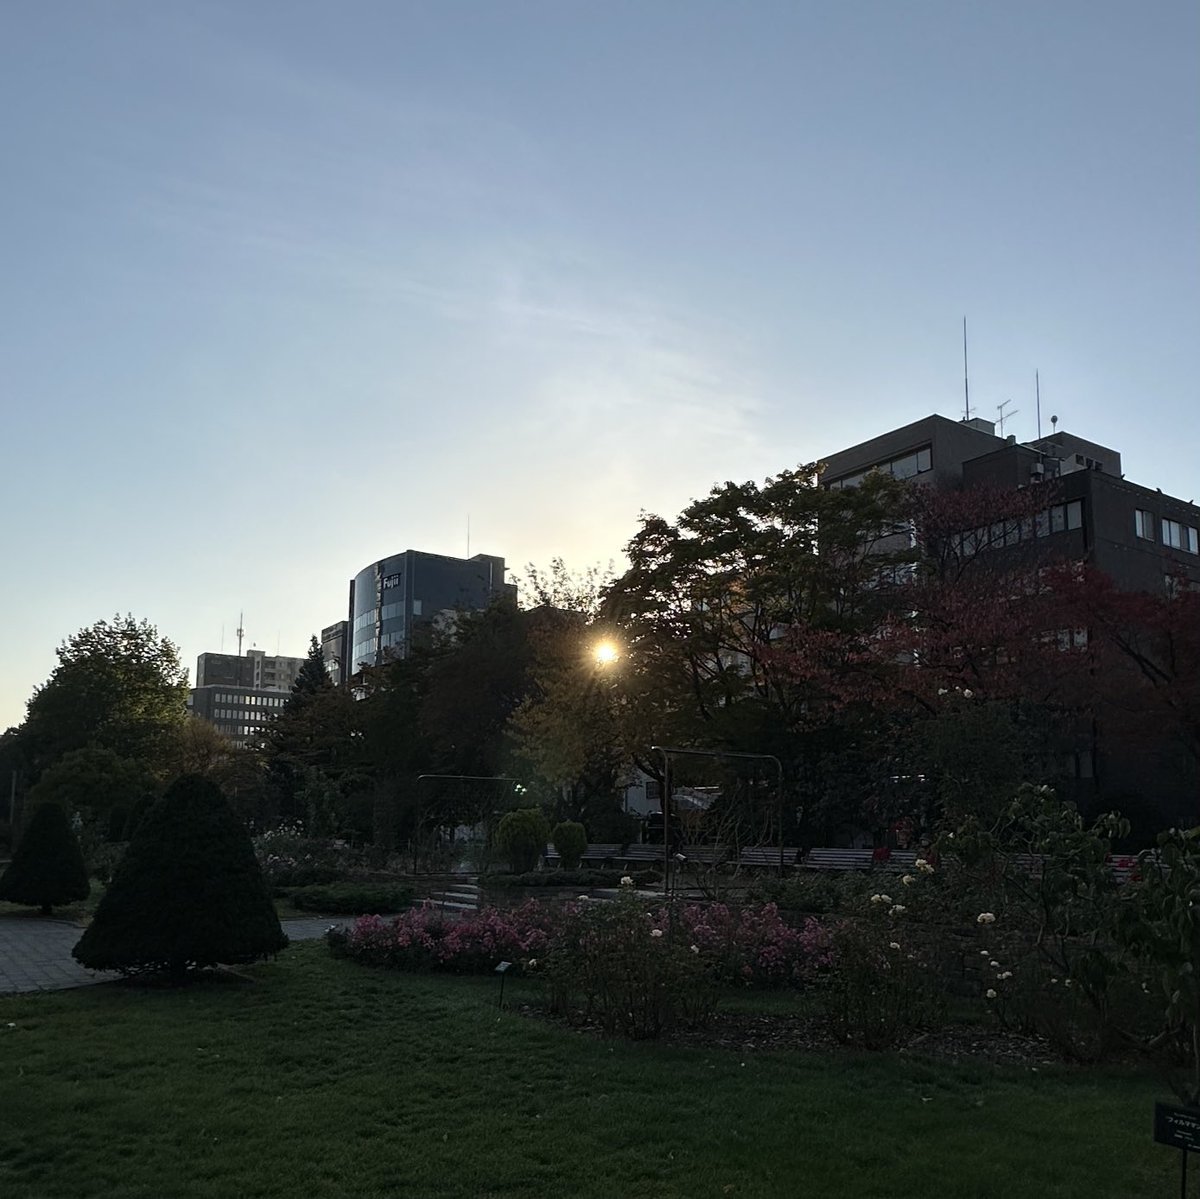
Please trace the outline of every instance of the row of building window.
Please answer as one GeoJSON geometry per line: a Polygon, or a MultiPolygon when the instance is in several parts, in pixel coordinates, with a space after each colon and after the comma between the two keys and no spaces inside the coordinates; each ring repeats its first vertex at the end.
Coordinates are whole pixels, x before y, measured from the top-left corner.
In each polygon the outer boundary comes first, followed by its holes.
{"type": "Polygon", "coordinates": [[[248,713],[241,709],[219,707],[214,709],[213,718],[217,720],[238,720],[255,719],[264,722],[270,718],[271,714],[264,712],[254,712],[248,713]]]}
{"type": "MultiPolygon", "coordinates": [[[[1161,539],[1163,545],[1194,554],[1200,554],[1200,535],[1196,527],[1185,525],[1180,522],[1163,518],[1161,522],[1161,539]]],[[[1155,542],[1155,515],[1147,510],[1136,509],[1134,514],[1135,518],[1135,532],[1137,537],[1155,542]]]]}
{"type": "Polygon", "coordinates": [[[984,550],[1014,545],[1023,540],[1039,538],[1082,527],[1082,500],[1074,500],[1063,504],[1056,504],[1030,518],[1000,521],[955,535],[952,541],[954,550],[961,555],[970,556],[984,550]]]}
{"type": "Polygon", "coordinates": [[[236,693],[217,693],[214,698],[216,703],[227,704],[236,704],[242,707],[253,707],[280,708],[286,703],[288,696],[282,694],[275,696],[240,695],[236,693]]]}
{"type": "Polygon", "coordinates": [[[931,447],[927,446],[914,452],[876,465],[865,471],[833,481],[828,485],[832,490],[858,486],[871,471],[878,471],[889,474],[898,479],[907,479],[932,470],[931,447]]]}

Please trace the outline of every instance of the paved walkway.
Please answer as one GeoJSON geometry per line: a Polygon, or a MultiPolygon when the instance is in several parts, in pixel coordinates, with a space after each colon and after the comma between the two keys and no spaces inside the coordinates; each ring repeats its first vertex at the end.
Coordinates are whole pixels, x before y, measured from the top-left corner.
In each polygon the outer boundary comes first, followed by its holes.
{"type": "MultiPolygon", "coordinates": [[[[71,922],[32,915],[0,915],[0,994],[64,989],[115,980],[121,976],[116,972],[87,971],[71,957],[71,951],[81,935],[82,927],[71,922]]],[[[283,931],[294,941],[320,938],[337,919],[315,917],[282,920],[283,931]]]]}

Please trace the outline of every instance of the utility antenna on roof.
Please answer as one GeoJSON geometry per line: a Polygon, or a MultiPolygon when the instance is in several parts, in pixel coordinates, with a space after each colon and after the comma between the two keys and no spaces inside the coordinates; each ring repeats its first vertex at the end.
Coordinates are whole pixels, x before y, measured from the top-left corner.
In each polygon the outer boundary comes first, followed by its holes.
{"type": "Polygon", "coordinates": [[[964,370],[964,421],[969,421],[971,418],[971,411],[969,399],[969,391],[967,345],[967,319],[964,314],[963,321],[963,348],[964,370]]]}
{"type": "Polygon", "coordinates": [[[1040,404],[1040,373],[1035,369],[1035,383],[1037,411],[1037,436],[1040,441],[1042,434],[1040,404]]]}
{"type": "Polygon", "coordinates": [[[244,634],[243,623],[244,612],[240,611],[238,627],[236,631],[238,642],[238,657],[242,657],[242,643],[244,634]]]}
{"type": "Polygon", "coordinates": [[[1019,410],[1005,411],[1006,407],[1014,401],[1010,398],[997,405],[998,416],[999,436],[1004,437],[1004,425],[1006,420],[1018,414],[1019,410]]]}

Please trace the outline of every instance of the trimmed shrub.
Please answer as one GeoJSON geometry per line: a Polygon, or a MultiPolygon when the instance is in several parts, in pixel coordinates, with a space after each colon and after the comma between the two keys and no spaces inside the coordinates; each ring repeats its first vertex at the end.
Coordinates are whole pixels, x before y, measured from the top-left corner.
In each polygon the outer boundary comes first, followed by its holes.
{"type": "Polygon", "coordinates": [[[509,861],[512,871],[518,874],[527,873],[533,870],[544,852],[549,834],[548,822],[540,808],[520,808],[509,812],[502,818],[497,828],[496,841],[498,849],[509,861]]]}
{"type": "Polygon", "coordinates": [[[126,974],[163,969],[178,981],[190,969],[251,962],[280,952],[287,944],[248,835],[219,788],[201,776],[180,777],[145,816],[90,924],[72,954],[86,968],[118,970],[126,974]]]}
{"type": "Polygon", "coordinates": [[[354,915],[392,913],[404,910],[412,905],[414,894],[412,887],[349,882],[308,886],[293,890],[290,895],[291,904],[301,910],[321,913],[354,915]]]}
{"type": "Polygon", "coordinates": [[[480,880],[482,885],[489,887],[513,888],[520,887],[555,887],[570,888],[617,887],[625,877],[631,878],[634,886],[641,887],[658,883],[661,879],[661,872],[653,869],[631,872],[615,868],[611,869],[592,869],[535,871],[523,874],[491,873],[482,875],[480,880]]]}
{"type": "Polygon", "coordinates": [[[583,824],[568,821],[557,824],[551,834],[551,841],[559,855],[562,868],[566,870],[573,870],[577,868],[587,847],[587,835],[583,824]]]}
{"type": "Polygon", "coordinates": [[[43,802],[34,811],[9,865],[0,879],[0,899],[41,908],[42,914],[51,915],[52,907],[87,898],[90,892],[89,878],[80,847],[64,808],[56,802],[43,802]]]}

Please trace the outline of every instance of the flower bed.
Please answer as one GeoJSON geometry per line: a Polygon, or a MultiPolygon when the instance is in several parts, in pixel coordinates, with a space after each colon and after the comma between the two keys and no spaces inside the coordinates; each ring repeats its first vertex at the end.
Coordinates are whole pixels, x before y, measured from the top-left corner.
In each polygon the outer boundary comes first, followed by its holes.
{"type": "MultiPolygon", "coordinates": [[[[328,937],[334,952],[366,963],[400,969],[488,972],[503,958],[524,969],[546,949],[569,942],[594,922],[594,915],[612,906],[584,898],[559,906],[529,900],[513,909],[484,908],[479,914],[452,918],[430,903],[389,919],[373,916],[360,918],[349,930],[333,930],[328,937]]],[[[753,986],[775,986],[799,983],[830,964],[829,939],[824,929],[812,919],[799,928],[789,927],[773,904],[739,910],[721,904],[643,907],[630,895],[621,899],[621,906],[635,905],[649,937],[659,938],[668,934],[697,956],[707,975],[716,981],[753,986]]]]}

